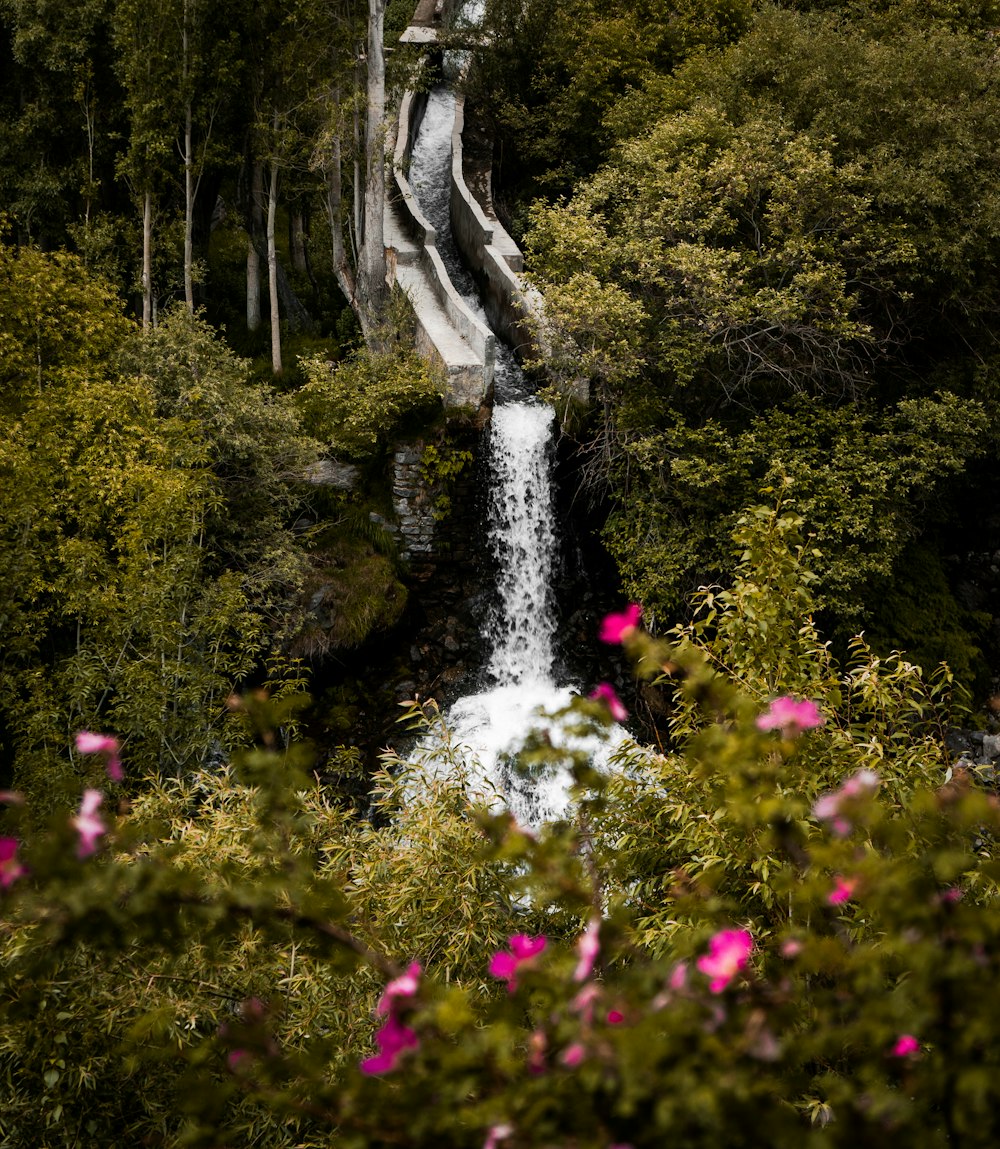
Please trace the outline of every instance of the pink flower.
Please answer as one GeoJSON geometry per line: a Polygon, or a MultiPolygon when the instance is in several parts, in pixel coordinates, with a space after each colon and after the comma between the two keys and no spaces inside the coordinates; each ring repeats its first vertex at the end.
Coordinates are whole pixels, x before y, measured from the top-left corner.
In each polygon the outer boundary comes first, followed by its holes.
{"type": "Polygon", "coordinates": [[[612,686],[605,682],[601,682],[589,696],[591,700],[604,703],[612,718],[616,722],[623,723],[628,717],[628,711],[621,702],[612,686]]]}
{"type": "Polygon", "coordinates": [[[905,1057],[919,1052],[920,1048],[920,1044],[918,1040],[915,1036],[908,1034],[904,1034],[899,1037],[892,1050],[892,1055],[896,1057],[905,1057]]]}
{"type": "Polygon", "coordinates": [[[586,1053],[585,1046],[579,1042],[574,1042],[565,1049],[560,1058],[562,1064],[570,1068],[575,1068],[585,1059],[586,1053]]]}
{"type": "Polygon", "coordinates": [[[536,1029],[529,1039],[529,1055],[527,1063],[528,1072],[535,1076],[543,1074],[546,1069],[546,1054],[548,1043],[547,1036],[543,1030],[536,1029]]]}
{"type": "Polygon", "coordinates": [[[788,696],[781,696],[772,701],[767,711],[757,717],[756,726],[762,731],[780,729],[784,737],[794,738],[804,730],[813,728],[822,724],[825,720],[814,703],[809,700],[798,701],[788,696]]]}
{"type": "Polygon", "coordinates": [[[845,836],[851,831],[851,822],[842,815],[843,804],[847,801],[874,793],[880,782],[879,775],[873,770],[865,768],[857,771],[843,783],[839,790],[823,796],[813,805],[813,814],[817,819],[829,822],[834,833],[841,837],[845,836]]]}
{"type": "Polygon", "coordinates": [[[403,999],[411,998],[417,994],[422,966],[415,962],[410,965],[405,973],[391,980],[387,985],[376,1007],[376,1015],[387,1018],[375,1035],[375,1041],[380,1050],[378,1054],[361,1062],[360,1069],[365,1075],[375,1075],[392,1071],[400,1058],[408,1050],[420,1045],[416,1033],[400,1021],[399,1012],[403,999]]]}
{"type": "Polygon", "coordinates": [[[578,940],[577,946],[580,957],[573,976],[575,981],[580,982],[585,981],[591,974],[600,949],[599,935],[601,920],[593,917],[584,932],[578,940]]]}
{"type": "Polygon", "coordinates": [[[544,936],[533,938],[522,934],[509,937],[510,951],[497,951],[493,956],[488,967],[490,974],[501,980],[507,980],[509,993],[516,989],[516,973],[519,967],[544,950],[547,940],[544,936]]]}
{"type": "Polygon", "coordinates": [[[686,986],[687,982],[688,967],[687,963],[682,961],[677,964],[671,974],[668,983],[670,989],[676,992],[683,990],[686,986]]]}
{"type": "Polygon", "coordinates": [[[87,731],[79,731],[76,736],[75,742],[77,751],[82,754],[103,754],[105,758],[105,767],[108,775],[113,781],[120,782],[124,779],[120,760],[118,756],[119,748],[118,741],[113,736],[100,734],[87,731]]]}
{"type": "Polygon", "coordinates": [[[589,1024],[593,1018],[594,1006],[601,993],[600,987],[593,981],[580,990],[570,1003],[570,1009],[575,1013],[579,1014],[584,1021],[589,1024]]]}
{"type": "Polygon", "coordinates": [[[787,940],[781,945],[780,950],[781,955],[786,958],[791,959],[799,955],[803,948],[802,943],[798,940],[793,938],[787,940]]]}
{"type": "Polygon", "coordinates": [[[19,844],[16,838],[8,837],[0,837],[0,885],[4,890],[9,889],[14,882],[27,873],[26,868],[17,861],[16,854],[19,844]]]}
{"type": "Polygon", "coordinates": [[[381,1028],[375,1035],[375,1041],[379,1048],[380,1053],[361,1062],[360,1069],[366,1075],[375,1075],[389,1072],[395,1069],[398,1061],[407,1050],[419,1047],[419,1041],[415,1032],[401,1023],[398,1018],[391,1013],[381,1028]]]}
{"type": "Polygon", "coordinates": [[[510,1124],[502,1123],[491,1126],[488,1133],[482,1149],[495,1149],[499,1142],[508,1138],[513,1134],[513,1128],[510,1124]]]}
{"type": "Polygon", "coordinates": [[[412,997],[416,994],[422,968],[420,963],[414,962],[408,968],[406,973],[390,981],[387,985],[376,1007],[376,1014],[380,1016],[390,1013],[394,1010],[394,1003],[397,998],[412,997]]]}
{"type": "Polygon", "coordinates": [[[78,857],[82,859],[94,853],[97,847],[96,842],[108,829],[96,813],[103,800],[103,792],[93,789],[84,790],[79,813],[70,820],[80,837],[77,849],[78,857]]]}
{"type": "Polygon", "coordinates": [[[720,993],[726,988],[739,971],[746,966],[752,947],[752,938],[747,930],[722,930],[709,940],[709,954],[699,958],[696,963],[699,970],[711,978],[709,988],[712,993],[720,993]]]}
{"type": "Polygon", "coordinates": [[[602,621],[599,633],[600,640],[611,645],[621,643],[636,631],[642,612],[641,606],[633,603],[628,606],[624,612],[608,614],[602,621]]]}
{"type": "Polygon", "coordinates": [[[606,1020],[609,1024],[614,1025],[621,1024],[624,1020],[624,1015],[619,1009],[612,1009],[608,1011],[606,1020]]]}
{"type": "Polygon", "coordinates": [[[858,885],[858,878],[846,878],[840,875],[836,875],[834,889],[827,896],[827,902],[831,905],[841,905],[850,901],[858,885]]]}

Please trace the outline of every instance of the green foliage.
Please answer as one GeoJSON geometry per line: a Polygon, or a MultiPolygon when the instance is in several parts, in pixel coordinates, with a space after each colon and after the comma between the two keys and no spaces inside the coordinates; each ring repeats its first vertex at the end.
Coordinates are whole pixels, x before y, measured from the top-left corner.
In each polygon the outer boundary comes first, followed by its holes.
{"type": "Polygon", "coordinates": [[[437,490],[433,514],[436,521],[443,521],[451,511],[451,500],[449,490],[458,478],[474,460],[473,453],[469,450],[460,448],[444,440],[440,444],[430,443],[425,445],[421,453],[420,470],[422,480],[429,487],[437,490]]]}
{"type": "Polygon", "coordinates": [[[683,0],[668,11],[657,3],[596,3],[592,0],[533,0],[529,3],[494,0],[487,8],[484,24],[490,48],[477,54],[472,71],[470,97],[494,138],[504,197],[515,210],[517,226],[524,223],[519,200],[540,189],[552,196],[570,191],[578,179],[593,172],[614,141],[604,122],[608,112],[625,93],[699,49],[733,40],[747,25],[752,9],[751,0],[683,0]]]}
{"type": "Polygon", "coordinates": [[[660,434],[637,437],[627,446],[621,470],[628,472],[629,496],[609,517],[603,535],[623,574],[628,593],[664,623],[677,616],[696,582],[726,579],[731,568],[729,536],[742,510],[763,489],[790,487],[818,553],[811,562],[818,577],[817,601],[841,631],[864,626],[876,607],[870,588],[887,586],[907,545],[947,512],[940,500],[940,490],[982,450],[986,421],[979,405],[942,393],[934,398],[903,400],[894,411],[868,412],[849,407],[832,409],[802,398],[754,418],[725,418],[691,427],[679,416],[660,434]]]}
{"type": "Polygon", "coordinates": [[[188,421],[205,445],[225,500],[224,512],[209,523],[213,546],[231,563],[245,568],[268,551],[292,546],[283,530],[302,497],[303,474],[319,450],[303,433],[294,406],[263,385],[250,382],[252,364],[236,357],[218,335],[200,317],[193,318],[177,305],[152,329],[133,342],[123,357],[123,369],[149,381],[156,395],[158,415],[188,421]]]}
{"type": "MultiPolygon", "coordinates": [[[[11,1147],[157,1138],[166,1145],[398,1145],[550,1144],[718,1147],[884,1146],[887,1133],[907,1145],[989,1147],[997,1136],[995,1021],[984,1007],[997,973],[1000,804],[969,776],[946,774],[940,723],[949,721],[946,681],[930,682],[902,659],[878,660],[859,643],[848,666],[838,669],[814,629],[797,515],[780,506],[750,508],[739,527],[740,571],[732,591],[703,595],[696,621],[666,644],[636,630],[623,640],[640,674],[674,693],[672,750],[657,755],[625,742],[607,776],[572,754],[576,806],[564,821],[531,832],[470,803],[462,756],[434,708],[408,704],[406,720],[439,728],[409,767],[392,756],[377,784],[375,819],[361,822],[324,799],[301,749],[283,749],[272,731],[290,724],[297,702],[245,697],[239,714],[259,739],[231,768],[157,784],[110,826],[98,857],[79,859],[65,813],[7,857],[0,1011],[0,1128],[11,1147]],[[416,959],[422,973],[383,997],[376,1025],[407,1027],[407,1046],[383,1075],[360,1075],[377,992],[416,959]],[[762,729],[757,719],[784,690],[808,698],[806,728],[762,729]],[[490,953],[544,932],[548,945],[504,978],[486,973],[490,953]],[[730,930],[751,943],[748,956],[712,972],[703,957],[730,930]],[[586,918],[592,950],[573,944],[586,918]]],[[[565,717],[578,726],[601,725],[594,702],[578,700],[565,717]]]]}
{"type": "Polygon", "coordinates": [[[145,337],[127,325],[101,285],[90,281],[75,258],[5,250],[3,288],[10,302],[3,345],[5,390],[0,535],[3,540],[3,655],[0,661],[0,703],[15,779],[33,798],[37,816],[77,789],[89,766],[65,753],[75,729],[113,726],[126,743],[126,758],[150,770],[176,771],[204,762],[237,737],[224,703],[236,684],[256,675],[296,679],[298,670],[282,651],[298,622],[307,557],[285,525],[298,497],[294,485],[314,451],[289,407],[246,382],[246,368],[199,322],[177,314],[145,337]]]}
{"type": "MultiPolygon", "coordinates": [[[[994,455],[995,388],[990,369],[998,282],[991,253],[996,238],[1000,158],[986,124],[998,115],[994,44],[974,20],[959,28],[941,9],[909,21],[906,5],[854,6],[763,4],[734,43],[690,56],[672,71],[655,67],[608,111],[603,124],[614,141],[603,164],[560,202],[536,201],[526,242],[535,280],[545,297],[550,377],[557,388],[590,391],[594,404],[581,477],[609,511],[603,535],[628,589],[661,623],[675,618],[696,585],[730,578],[727,539],[737,517],[760,489],[790,478],[818,550],[819,599],[844,635],[871,622],[876,599],[901,571],[904,547],[929,543],[971,458],[994,455]]],[[[911,640],[883,612],[880,639],[888,649],[911,640]]],[[[923,644],[921,657],[956,647],[944,630],[923,644]]],[[[971,682],[971,662],[963,654],[961,674],[971,682]]]]}
{"type": "Polygon", "coordinates": [[[859,392],[879,340],[862,307],[862,292],[880,291],[898,268],[915,258],[910,240],[875,213],[855,166],[836,164],[825,140],[789,129],[772,110],[737,124],[706,100],[662,119],[640,137],[625,144],[605,170],[577,189],[571,205],[535,208],[529,248],[551,323],[581,348],[599,344],[614,372],[590,371],[607,386],[644,371],[676,388],[707,387],[701,409],[747,390],[757,402],[775,392],[859,392]],[[623,294],[634,303],[638,336],[629,359],[620,344],[607,347],[587,318],[592,294],[578,289],[592,277],[601,290],[623,294]]]}
{"type": "Polygon", "coordinates": [[[337,453],[353,459],[365,460],[382,451],[393,436],[404,428],[410,434],[416,425],[430,421],[440,410],[441,390],[427,366],[415,352],[398,343],[387,350],[358,349],[342,362],[334,363],[315,358],[302,360],[301,367],[308,381],[294,396],[307,430],[337,453]]]}

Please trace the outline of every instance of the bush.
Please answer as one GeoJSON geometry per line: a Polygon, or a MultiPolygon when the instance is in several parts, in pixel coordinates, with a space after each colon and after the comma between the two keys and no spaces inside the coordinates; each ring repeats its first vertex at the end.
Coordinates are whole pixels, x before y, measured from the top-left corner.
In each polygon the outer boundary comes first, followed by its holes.
{"type": "MultiPolygon", "coordinates": [[[[931,684],[900,656],[883,662],[859,643],[847,670],[838,669],[814,630],[795,514],[783,506],[750,510],[738,529],[743,563],[731,592],[704,592],[697,621],[663,643],[637,627],[638,609],[609,619],[604,631],[673,702],[672,750],[660,755],[624,742],[613,776],[597,773],[580,752],[558,749],[557,726],[600,730],[619,703],[607,686],[548,720],[549,739],[534,739],[524,761],[557,759],[573,775],[575,806],[565,819],[533,833],[471,801],[459,750],[443,731],[432,782],[388,757],[372,823],[327,805],[301,748],[282,749],[273,730],[289,725],[290,705],[245,698],[241,714],[258,729],[260,745],[220,777],[159,785],[112,821],[91,805],[34,840],[2,839],[0,877],[6,902],[0,1059],[5,1145],[116,1144],[141,1137],[172,1145],[422,1146],[774,1146],[992,1146],[998,1134],[996,1025],[989,1009],[1000,939],[995,849],[1000,805],[970,774],[949,772],[939,736],[948,717],[947,673],[931,684]]],[[[413,704],[406,718],[440,722],[435,712],[413,704]]]]}

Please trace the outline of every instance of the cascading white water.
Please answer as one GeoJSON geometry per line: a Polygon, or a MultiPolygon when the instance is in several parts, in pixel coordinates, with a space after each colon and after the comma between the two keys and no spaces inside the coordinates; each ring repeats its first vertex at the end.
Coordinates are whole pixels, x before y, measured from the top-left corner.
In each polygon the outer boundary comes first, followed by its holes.
{"type": "MultiPolygon", "coordinates": [[[[498,341],[494,405],[488,441],[488,533],[496,571],[497,593],[493,608],[487,614],[483,636],[488,652],[485,674],[490,688],[459,699],[447,710],[446,719],[472,773],[481,776],[488,791],[499,794],[520,823],[535,826],[566,813],[569,779],[561,770],[527,779],[512,767],[512,758],[530,730],[542,728],[553,741],[576,748],[581,746],[541,714],[565,708],[574,691],[555,681],[555,613],[551,587],[557,555],[552,483],[553,410],[531,398],[529,384],[509,349],[498,341]]],[[[468,305],[485,321],[472,279],[462,265],[452,242],[449,210],[451,141],[456,102],[450,88],[438,87],[432,90],[411,157],[409,181],[425,215],[436,230],[438,247],[452,280],[468,305]]]]}
{"type": "Polygon", "coordinates": [[[490,479],[488,498],[490,543],[496,565],[497,597],[489,623],[491,650],[487,671],[497,685],[520,684],[546,688],[552,685],[555,622],[550,594],[556,549],[553,516],[549,450],[555,413],[549,407],[521,402],[495,406],[491,425],[488,456],[490,479]]]}

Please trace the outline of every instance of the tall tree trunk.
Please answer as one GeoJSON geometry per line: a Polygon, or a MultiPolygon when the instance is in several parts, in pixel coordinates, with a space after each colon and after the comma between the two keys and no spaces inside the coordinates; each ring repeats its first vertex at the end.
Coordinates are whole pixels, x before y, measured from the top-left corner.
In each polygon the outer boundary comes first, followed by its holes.
{"type": "Polygon", "coordinates": [[[292,268],[297,272],[304,275],[308,274],[308,264],[306,252],[304,211],[301,205],[296,205],[290,210],[289,219],[289,233],[291,260],[292,268]]]}
{"type": "Polygon", "coordinates": [[[188,0],[185,0],[183,11],[182,36],[182,80],[185,102],[184,146],[185,207],[183,269],[185,300],[189,314],[194,314],[193,271],[193,236],[194,192],[192,108],[192,100],[189,88],[189,76],[190,66],[189,55],[188,0]]]}
{"type": "Polygon", "coordinates": [[[246,317],[248,331],[255,331],[259,329],[261,321],[261,284],[259,242],[263,212],[263,164],[254,158],[252,165],[250,213],[250,233],[247,254],[247,284],[246,317]]]}
{"type": "Polygon", "coordinates": [[[148,330],[152,321],[152,196],[151,191],[147,190],[144,195],[143,206],[143,241],[142,274],[143,310],[142,327],[148,330]]]}
{"type": "Polygon", "coordinates": [[[385,74],[383,44],[385,0],[369,0],[367,75],[366,171],[364,211],[364,236],[359,267],[359,291],[360,317],[368,339],[376,332],[384,313],[387,293],[383,219],[385,195],[385,129],[384,116],[385,94],[385,74]]]}
{"type": "MultiPolygon", "coordinates": [[[[360,260],[360,248],[363,232],[363,192],[364,184],[361,159],[363,153],[360,121],[359,102],[356,97],[353,101],[353,135],[354,139],[353,188],[353,231],[352,242],[353,256],[356,263],[360,260]]],[[[356,62],[355,67],[355,92],[360,93],[360,71],[356,62]]],[[[363,55],[363,46],[358,44],[357,57],[363,55]]]]}
{"type": "MultiPolygon", "coordinates": [[[[356,310],[357,285],[353,269],[344,244],[344,228],[341,167],[342,157],[341,139],[338,132],[333,140],[325,203],[331,237],[332,270],[344,296],[352,308],[356,310]]],[[[336,94],[336,100],[339,105],[339,90],[336,94]]]]}
{"type": "Polygon", "coordinates": [[[190,100],[186,103],[185,116],[184,157],[185,179],[185,212],[184,235],[184,282],[185,302],[190,315],[194,315],[193,265],[194,178],[192,152],[192,107],[190,100]]]}
{"type": "Polygon", "coordinates": [[[282,370],[279,297],[278,284],[277,259],[275,239],[275,223],[277,199],[277,186],[279,165],[276,157],[272,157],[270,164],[270,176],[268,192],[267,224],[266,233],[269,290],[272,369],[275,374],[280,374],[282,370]]]}

